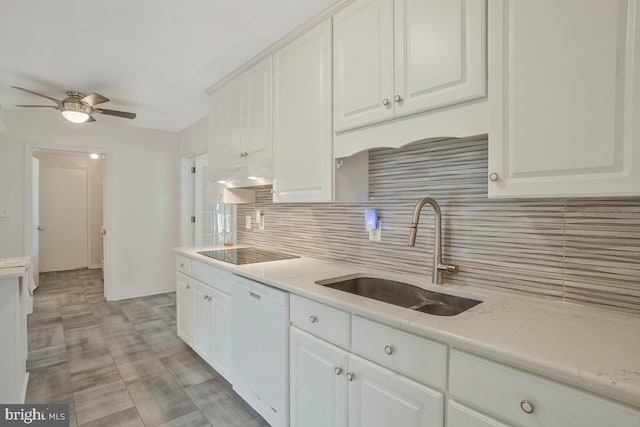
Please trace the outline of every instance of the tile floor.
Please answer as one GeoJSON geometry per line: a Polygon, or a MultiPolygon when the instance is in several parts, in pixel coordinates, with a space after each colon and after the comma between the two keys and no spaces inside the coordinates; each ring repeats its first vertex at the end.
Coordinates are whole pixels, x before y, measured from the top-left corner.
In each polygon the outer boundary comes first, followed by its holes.
{"type": "Polygon", "coordinates": [[[105,301],[101,270],[75,270],[65,272],[45,273],[40,275],[40,287],[34,292],[34,312],[28,318],[29,355],[27,365],[30,376],[26,399],[28,403],[70,403],[71,426],[225,426],[262,427],[269,425],[234,392],[229,384],[176,336],[175,292],[114,302],[105,301]]]}

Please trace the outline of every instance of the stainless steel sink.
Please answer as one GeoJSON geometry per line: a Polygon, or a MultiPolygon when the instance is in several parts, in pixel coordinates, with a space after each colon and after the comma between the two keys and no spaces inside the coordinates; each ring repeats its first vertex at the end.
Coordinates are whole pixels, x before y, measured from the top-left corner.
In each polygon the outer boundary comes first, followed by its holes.
{"type": "Polygon", "coordinates": [[[363,277],[339,278],[323,280],[314,283],[353,294],[392,304],[425,313],[441,316],[451,316],[459,314],[481,303],[482,301],[459,296],[429,291],[410,284],[382,278],[363,277]]]}

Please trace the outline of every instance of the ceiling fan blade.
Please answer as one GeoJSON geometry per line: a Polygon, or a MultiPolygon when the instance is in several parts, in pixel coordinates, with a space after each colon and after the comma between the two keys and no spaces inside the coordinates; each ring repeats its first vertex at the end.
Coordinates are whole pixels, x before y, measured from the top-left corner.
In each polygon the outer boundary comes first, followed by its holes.
{"type": "Polygon", "coordinates": [[[42,97],[49,99],[59,104],[61,103],[61,101],[46,95],[41,94],[27,89],[15,86],[10,86],[13,88],[29,93],[42,97]]]}
{"type": "Polygon", "coordinates": [[[136,118],[136,114],[134,113],[119,111],[106,109],[102,109],[98,108],[93,110],[94,113],[99,113],[107,115],[117,116],[118,117],[132,119],[136,118]]]}
{"type": "Polygon", "coordinates": [[[96,120],[93,116],[89,116],[89,119],[85,122],[95,122],[96,120]]]}
{"type": "Polygon", "coordinates": [[[82,102],[86,103],[92,106],[110,101],[109,99],[99,94],[95,93],[92,93],[88,95],[81,99],[81,103],[82,102]]]}
{"type": "Polygon", "coordinates": [[[34,108],[49,108],[58,109],[58,107],[57,106],[45,105],[16,105],[17,107],[34,108]]]}

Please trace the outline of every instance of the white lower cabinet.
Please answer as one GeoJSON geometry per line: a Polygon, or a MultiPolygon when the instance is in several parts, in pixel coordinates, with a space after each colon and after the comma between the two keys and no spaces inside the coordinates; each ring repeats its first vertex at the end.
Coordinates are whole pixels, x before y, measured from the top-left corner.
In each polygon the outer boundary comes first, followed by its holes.
{"type": "MultiPolygon", "coordinates": [[[[299,297],[292,297],[291,303],[292,321],[293,325],[290,329],[290,381],[291,405],[290,418],[292,427],[387,427],[391,426],[414,427],[443,427],[444,417],[444,394],[405,376],[392,371],[303,331],[296,327],[298,323],[310,331],[315,329],[309,328],[306,319],[313,325],[320,325],[326,320],[327,306],[299,297]]],[[[338,328],[327,327],[318,330],[331,342],[339,342],[344,331],[338,328]]],[[[410,342],[403,342],[401,353],[410,353],[414,347],[410,342]]],[[[427,359],[423,362],[441,366],[438,361],[427,359]]],[[[359,330],[354,328],[352,332],[354,341],[359,330]]],[[[416,345],[421,339],[415,336],[416,345]]],[[[349,322],[341,322],[348,328],[349,322]]],[[[446,366],[441,376],[446,375],[446,366]]],[[[421,346],[415,345],[416,349],[421,350],[421,346]]],[[[384,344],[380,349],[384,353],[384,344]]]]}
{"type": "Polygon", "coordinates": [[[447,427],[508,427],[508,426],[488,416],[467,407],[453,400],[449,400],[447,407],[447,427]]]}
{"type": "Polygon", "coordinates": [[[450,353],[450,372],[449,393],[450,397],[511,424],[526,427],[553,426],[608,427],[624,427],[640,425],[640,411],[574,388],[489,360],[467,353],[453,349],[450,353]]]}
{"type": "Polygon", "coordinates": [[[323,340],[317,338],[295,327],[290,328],[290,403],[291,407],[290,418],[290,426],[295,427],[347,427],[347,388],[346,371],[348,364],[348,352],[323,340]]]}
{"type": "Polygon", "coordinates": [[[188,344],[191,345],[192,339],[192,292],[190,280],[185,276],[178,274],[176,276],[176,294],[177,328],[177,335],[188,344]]]}
{"type": "Polygon", "coordinates": [[[347,378],[349,382],[348,393],[349,416],[348,421],[350,427],[385,427],[392,426],[415,427],[434,427],[443,425],[444,395],[408,378],[381,367],[353,354],[349,354],[349,362],[347,378]]]}

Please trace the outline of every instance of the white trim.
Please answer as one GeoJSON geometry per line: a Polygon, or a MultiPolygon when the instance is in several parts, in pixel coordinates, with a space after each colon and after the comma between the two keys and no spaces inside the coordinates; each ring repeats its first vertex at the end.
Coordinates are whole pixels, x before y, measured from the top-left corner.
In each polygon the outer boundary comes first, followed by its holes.
{"type": "Polygon", "coordinates": [[[110,299],[107,301],[117,301],[127,299],[136,298],[154,295],[158,295],[166,293],[176,292],[176,288],[174,287],[172,288],[166,288],[162,290],[159,290],[148,292],[129,294],[127,294],[123,296],[117,297],[112,298],[114,299],[110,299]]]}
{"type": "Polygon", "coordinates": [[[209,94],[214,92],[227,84],[227,83],[262,61],[311,29],[334,15],[339,11],[355,0],[336,0],[324,9],[296,28],[269,46],[254,57],[218,81],[207,88],[205,92],[209,94]]]}
{"type": "MultiPolygon", "coordinates": [[[[112,166],[109,161],[111,150],[103,147],[71,146],[47,143],[25,141],[24,162],[25,166],[24,185],[24,221],[23,225],[24,247],[24,255],[31,258],[32,234],[33,227],[32,220],[32,158],[34,151],[41,150],[75,153],[97,153],[103,155],[103,223],[108,233],[109,233],[111,222],[111,202],[112,196],[108,178],[113,175],[112,166]]],[[[110,278],[111,278],[110,250],[109,239],[105,238],[103,241],[104,252],[103,250],[104,268],[103,272],[104,282],[105,298],[110,301],[113,291],[110,278]]]]}

